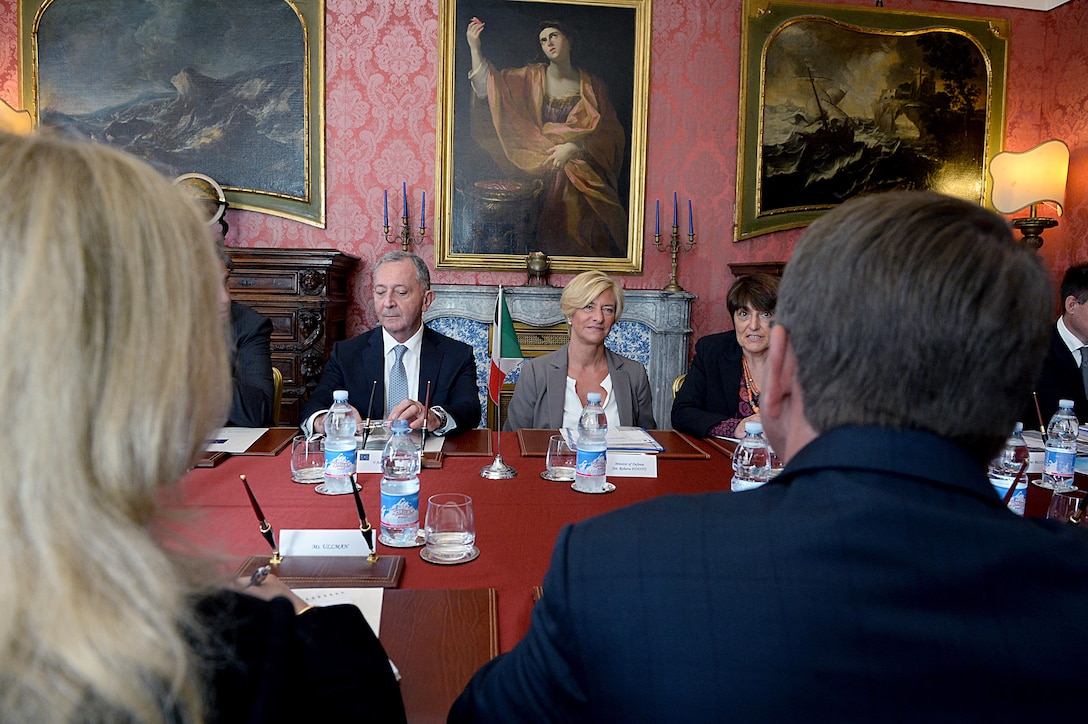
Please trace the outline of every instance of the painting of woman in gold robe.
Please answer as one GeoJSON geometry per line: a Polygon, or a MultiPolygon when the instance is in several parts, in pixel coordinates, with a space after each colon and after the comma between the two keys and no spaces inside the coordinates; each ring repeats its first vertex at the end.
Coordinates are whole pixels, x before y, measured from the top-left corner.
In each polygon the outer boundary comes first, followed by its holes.
{"type": "MultiPolygon", "coordinates": [[[[470,81],[473,93],[472,135],[507,178],[484,182],[500,187],[504,184],[532,189],[535,238],[519,241],[552,256],[622,257],[627,253],[628,217],[618,191],[619,177],[623,167],[626,137],[603,80],[571,61],[579,42],[574,31],[559,19],[540,22],[535,33],[542,60],[519,67],[496,69],[484,52],[485,21],[473,16],[466,33],[471,56],[470,81]]],[[[501,193],[501,187],[489,190],[501,193]]]]}

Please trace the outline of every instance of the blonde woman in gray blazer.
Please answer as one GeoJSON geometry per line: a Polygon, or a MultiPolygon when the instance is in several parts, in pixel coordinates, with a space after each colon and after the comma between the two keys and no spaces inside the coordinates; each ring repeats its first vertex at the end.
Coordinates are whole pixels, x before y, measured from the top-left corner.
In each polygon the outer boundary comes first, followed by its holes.
{"type": "Polygon", "coordinates": [[[600,392],[610,425],[656,427],[652,406],[652,396],[646,370],[642,364],[608,350],[603,342],[623,311],[623,290],[619,283],[600,271],[587,271],[577,276],[566,286],[560,300],[560,306],[570,328],[570,341],[558,350],[523,362],[503,429],[510,431],[522,428],[556,429],[576,425],[588,392],[600,392]]]}

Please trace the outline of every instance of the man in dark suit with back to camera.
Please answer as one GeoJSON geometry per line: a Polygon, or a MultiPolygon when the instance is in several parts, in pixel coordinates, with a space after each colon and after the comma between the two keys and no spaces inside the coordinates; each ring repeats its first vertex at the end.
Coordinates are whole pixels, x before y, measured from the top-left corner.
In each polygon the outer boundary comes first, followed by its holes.
{"type": "Polygon", "coordinates": [[[1029,401],[1022,415],[1022,421],[1027,429],[1046,425],[1057,410],[1060,398],[1073,400],[1076,415],[1081,422],[1088,422],[1088,397],[1086,393],[1086,380],[1088,376],[1088,320],[1088,263],[1068,268],[1064,275],[1060,287],[1062,314],[1051,329],[1050,342],[1035,388],[1039,406],[1036,410],[1034,400],[1029,401]]]}
{"type": "Polygon", "coordinates": [[[331,405],[334,390],[347,389],[349,401],[361,419],[408,419],[412,429],[420,429],[426,421],[428,432],[443,435],[476,427],[481,413],[472,347],[423,326],[422,316],[433,300],[428,266],[420,257],[403,251],[385,253],[375,264],[373,282],[374,303],[380,326],[346,341],[336,343],[319,383],[302,408],[302,427],[305,432],[323,433],[325,413],[331,405]],[[425,406],[428,382],[430,386],[430,407],[425,406]],[[370,400],[374,389],[372,408],[364,409],[370,400]]]}
{"type": "Polygon", "coordinates": [[[1088,534],[1071,524],[1018,518],[1004,506],[986,477],[986,465],[1011,431],[1043,358],[1050,288],[1047,273],[1030,252],[1014,243],[1006,220],[970,202],[929,193],[901,192],[855,197],[813,223],[798,243],[781,282],[760,410],[769,439],[788,463],[778,478],[756,490],[731,494],[726,465],[706,472],[721,475],[721,493],[662,497],[577,523],[562,530],[525,640],[479,670],[451,711],[451,721],[819,721],[1056,721],[1084,714],[1088,688],[1078,677],[1088,663],[1081,621],[1088,596],[1088,534]]]}
{"type": "Polygon", "coordinates": [[[232,402],[225,425],[245,427],[266,427],[272,424],[274,413],[274,383],[271,359],[271,337],[273,330],[272,321],[246,305],[232,300],[230,296],[228,278],[233,264],[221,241],[216,247],[222,263],[222,284],[220,290],[220,311],[222,320],[229,325],[231,333],[232,402]]]}

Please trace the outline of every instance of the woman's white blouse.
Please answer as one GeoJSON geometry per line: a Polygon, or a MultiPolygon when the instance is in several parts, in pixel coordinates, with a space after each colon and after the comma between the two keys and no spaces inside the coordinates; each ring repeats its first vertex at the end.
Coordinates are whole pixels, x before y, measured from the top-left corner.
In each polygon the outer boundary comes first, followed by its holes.
{"type": "MultiPolygon", "coordinates": [[[[563,428],[577,429],[583,405],[576,391],[576,381],[568,376],[566,380],[566,390],[564,403],[563,428]]],[[[618,406],[612,394],[612,381],[609,373],[602,381],[601,385],[605,392],[603,399],[603,406],[608,422],[609,428],[614,428],[619,426],[618,406]]]]}

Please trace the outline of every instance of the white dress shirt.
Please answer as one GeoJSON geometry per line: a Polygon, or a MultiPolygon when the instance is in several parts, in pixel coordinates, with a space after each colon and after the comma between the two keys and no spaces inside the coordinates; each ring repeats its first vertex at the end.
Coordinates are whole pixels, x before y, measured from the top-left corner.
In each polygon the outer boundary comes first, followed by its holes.
{"type": "MultiPolygon", "coordinates": [[[[568,376],[566,380],[566,391],[564,403],[563,422],[563,428],[577,429],[580,417],[583,410],[583,405],[577,392],[575,379],[568,376]]],[[[605,393],[602,400],[602,405],[610,428],[618,427],[619,423],[618,405],[614,399],[612,381],[609,373],[602,381],[601,386],[605,393]]]]}
{"type": "Polygon", "coordinates": [[[1058,334],[1069,349],[1078,367],[1082,365],[1082,353],[1081,348],[1085,345],[1069,329],[1065,323],[1063,317],[1059,317],[1056,323],[1058,334]]]}

